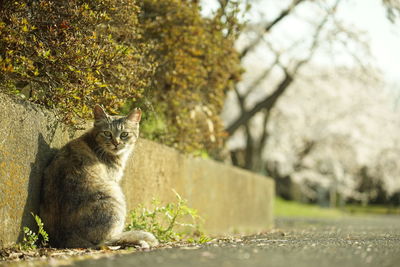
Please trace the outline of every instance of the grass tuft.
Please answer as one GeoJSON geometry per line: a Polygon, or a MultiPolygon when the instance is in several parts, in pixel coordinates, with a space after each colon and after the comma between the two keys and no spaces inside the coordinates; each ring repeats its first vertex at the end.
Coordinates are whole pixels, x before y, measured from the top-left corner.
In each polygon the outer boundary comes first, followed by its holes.
{"type": "Polygon", "coordinates": [[[160,201],[153,199],[152,204],[154,208],[150,209],[146,208],[142,205],[140,205],[135,209],[130,212],[130,220],[131,220],[126,229],[129,230],[143,230],[152,233],[161,243],[177,241],[183,241],[195,243],[204,243],[212,240],[201,231],[199,222],[201,218],[195,209],[188,207],[187,201],[180,196],[176,191],[174,191],[177,200],[176,203],[169,203],[164,206],[162,206],[160,201]]]}

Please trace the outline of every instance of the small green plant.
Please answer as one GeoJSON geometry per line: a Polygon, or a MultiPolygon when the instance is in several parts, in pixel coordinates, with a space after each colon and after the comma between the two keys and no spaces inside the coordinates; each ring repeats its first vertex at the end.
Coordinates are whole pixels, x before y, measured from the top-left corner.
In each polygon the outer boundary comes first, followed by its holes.
{"type": "Polygon", "coordinates": [[[130,217],[131,221],[127,227],[127,230],[142,230],[153,233],[160,242],[183,241],[198,243],[204,243],[210,241],[210,238],[200,231],[200,226],[198,222],[202,218],[198,215],[196,210],[187,206],[187,201],[183,199],[175,190],[174,192],[177,199],[177,203],[169,203],[162,207],[160,200],[153,199],[152,204],[155,207],[152,209],[148,209],[140,205],[130,213],[130,217]]]}
{"type": "Polygon", "coordinates": [[[39,245],[43,247],[48,245],[49,239],[47,232],[44,229],[44,225],[42,221],[39,216],[32,213],[30,214],[33,216],[38,227],[38,234],[33,231],[28,227],[23,227],[24,236],[22,242],[17,246],[22,250],[29,250],[36,249],[38,246],[39,239],[40,240],[40,244],[39,245]]]}

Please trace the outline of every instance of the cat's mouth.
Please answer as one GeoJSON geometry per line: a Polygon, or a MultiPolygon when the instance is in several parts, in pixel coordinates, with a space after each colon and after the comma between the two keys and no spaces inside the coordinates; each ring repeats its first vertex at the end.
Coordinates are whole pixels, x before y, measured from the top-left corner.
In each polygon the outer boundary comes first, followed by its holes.
{"type": "Polygon", "coordinates": [[[121,151],[122,149],[122,147],[120,146],[108,145],[104,148],[108,151],[115,154],[121,151]]]}

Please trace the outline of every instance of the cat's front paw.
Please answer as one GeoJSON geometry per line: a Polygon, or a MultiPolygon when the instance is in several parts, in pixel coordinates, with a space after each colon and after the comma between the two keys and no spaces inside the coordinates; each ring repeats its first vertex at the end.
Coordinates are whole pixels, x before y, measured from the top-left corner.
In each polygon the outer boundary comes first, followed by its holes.
{"type": "Polygon", "coordinates": [[[141,249],[150,249],[151,246],[145,241],[143,240],[139,240],[137,245],[140,246],[141,249]]]}
{"type": "Polygon", "coordinates": [[[132,230],[134,231],[129,231],[123,232],[119,234],[110,240],[106,242],[106,245],[115,245],[128,246],[132,245],[134,246],[138,245],[142,247],[143,248],[147,248],[157,246],[159,243],[156,237],[152,234],[148,232],[139,230],[132,230]]]}
{"type": "Polygon", "coordinates": [[[149,248],[150,247],[157,246],[159,243],[156,237],[151,233],[143,231],[140,231],[142,236],[141,237],[140,243],[141,247],[142,247],[146,246],[144,244],[145,242],[149,248]],[[143,246],[142,244],[143,243],[143,246]]]}

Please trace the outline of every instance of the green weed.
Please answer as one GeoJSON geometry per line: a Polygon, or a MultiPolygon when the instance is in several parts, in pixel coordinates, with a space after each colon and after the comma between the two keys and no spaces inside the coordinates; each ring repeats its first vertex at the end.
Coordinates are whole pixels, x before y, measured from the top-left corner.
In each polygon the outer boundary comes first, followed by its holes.
{"type": "Polygon", "coordinates": [[[47,233],[44,229],[44,225],[42,221],[39,216],[32,213],[30,214],[33,216],[38,227],[38,233],[37,233],[33,231],[28,227],[24,226],[23,229],[24,236],[23,237],[22,243],[18,244],[18,248],[22,250],[28,250],[37,249],[38,245],[43,247],[47,245],[49,241],[49,237],[47,233]]]}
{"type": "Polygon", "coordinates": [[[141,205],[140,205],[130,213],[130,218],[131,220],[126,230],[142,230],[153,233],[160,242],[185,241],[195,243],[204,243],[212,240],[201,231],[199,222],[201,219],[196,210],[187,206],[187,201],[183,199],[175,190],[174,192],[177,199],[177,203],[169,203],[164,206],[161,206],[161,202],[155,199],[152,202],[153,209],[148,209],[141,205]]]}

